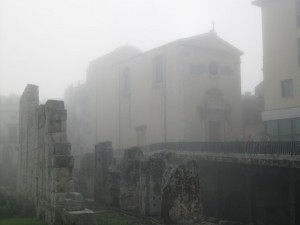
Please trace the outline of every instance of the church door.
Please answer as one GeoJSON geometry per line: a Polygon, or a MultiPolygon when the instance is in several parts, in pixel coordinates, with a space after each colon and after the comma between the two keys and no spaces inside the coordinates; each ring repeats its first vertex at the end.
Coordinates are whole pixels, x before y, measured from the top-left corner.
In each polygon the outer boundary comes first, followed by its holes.
{"type": "Polygon", "coordinates": [[[216,121],[211,121],[207,124],[209,125],[208,128],[208,140],[211,142],[221,141],[221,136],[220,129],[221,127],[220,122],[216,121]]]}

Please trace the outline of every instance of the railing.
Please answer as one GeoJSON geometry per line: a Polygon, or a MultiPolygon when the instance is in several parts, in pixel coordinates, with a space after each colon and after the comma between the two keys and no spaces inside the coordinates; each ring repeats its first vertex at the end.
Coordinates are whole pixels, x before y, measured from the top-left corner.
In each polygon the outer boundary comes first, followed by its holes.
{"type": "Polygon", "coordinates": [[[159,143],[141,147],[142,150],[146,152],[150,152],[162,150],[175,151],[186,151],[196,153],[196,152],[203,153],[227,153],[250,154],[260,154],[283,155],[289,155],[294,156],[300,155],[300,142],[172,142],[168,143],[159,143]]]}

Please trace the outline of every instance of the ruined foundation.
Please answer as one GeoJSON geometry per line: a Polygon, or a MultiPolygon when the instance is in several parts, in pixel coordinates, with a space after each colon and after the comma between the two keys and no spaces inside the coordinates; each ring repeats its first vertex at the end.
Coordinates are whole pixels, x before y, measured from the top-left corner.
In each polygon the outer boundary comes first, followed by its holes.
{"type": "Polygon", "coordinates": [[[284,152],[294,151],[298,156],[266,154],[269,150],[272,154],[275,150],[273,143],[264,143],[238,144],[239,148],[236,148],[237,144],[207,143],[200,143],[191,148],[192,144],[174,143],[148,146],[142,150],[136,147],[125,150],[124,157],[118,161],[113,157],[113,151],[110,141],[96,145],[95,162],[96,167],[95,176],[95,193],[96,201],[105,205],[118,207],[123,210],[137,214],[162,218],[165,224],[190,224],[213,225],[238,225],[255,224],[266,225],[271,224],[278,225],[287,224],[296,225],[299,220],[300,198],[300,165],[297,151],[299,144],[285,145],[284,152]],[[190,150],[183,150],[184,146],[188,146],[190,150]],[[153,147],[158,150],[150,149],[153,147]]]}
{"type": "Polygon", "coordinates": [[[184,223],[191,224],[201,221],[202,215],[202,208],[201,189],[198,175],[193,168],[195,164],[189,165],[189,163],[177,167],[182,161],[173,154],[169,153],[156,154],[149,157],[145,156],[141,150],[136,147],[126,150],[124,156],[118,164],[113,157],[113,152],[110,142],[96,144],[96,153],[95,162],[96,166],[95,187],[95,200],[100,203],[109,206],[119,207],[123,210],[146,216],[162,216],[165,223],[170,224],[184,223]]]}

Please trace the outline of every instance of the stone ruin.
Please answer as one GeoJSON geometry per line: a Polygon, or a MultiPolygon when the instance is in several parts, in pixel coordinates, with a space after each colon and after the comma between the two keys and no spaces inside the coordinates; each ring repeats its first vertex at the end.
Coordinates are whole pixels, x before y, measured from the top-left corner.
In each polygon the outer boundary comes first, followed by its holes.
{"type": "Polygon", "coordinates": [[[165,224],[190,224],[202,221],[202,205],[201,188],[198,171],[195,164],[189,161],[186,161],[172,153],[163,153],[147,156],[137,147],[125,150],[124,157],[118,161],[113,156],[113,152],[110,141],[96,145],[95,154],[95,201],[103,204],[107,206],[118,207],[125,211],[129,211],[148,216],[163,216],[165,224]]]}
{"type": "MultiPolygon", "coordinates": [[[[299,161],[293,161],[295,168],[291,167],[288,160],[274,161],[273,155],[269,161],[264,157],[252,155],[240,158],[230,154],[203,154],[195,155],[187,152],[177,153],[171,153],[161,149],[155,153],[137,147],[125,150],[123,158],[115,158],[111,142],[104,142],[96,145],[94,155],[87,155],[82,162],[79,172],[79,180],[82,190],[87,190],[84,194],[90,197],[93,190],[95,201],[104,205],[148,216],[158,216],[163,218],[165,224],[239,225],[244,224],[252,224],[253,220],[260,224],[275,224],[280,225],[296,219],[295,208],[300,209],[300,192],[299,161]],[[281,177],[289,177],[289,181],[283,181],[281,177]]],[[[18,175],[18,192],[34,203],[38,217],[42,218],[48,225],[96,225],[95,214],[82,206],[83,196],[73,191],[73,183],[72,172],[74,160],[71,154],[71,145],[67,142],[66,127],[66,112],[63,101],[47,101],[45,105],[39,105],[37,86],[29,85],[25,90],[20,103],[20,163],[18,175]]]]}
{"type": "Polygon", "coordinates": [[[71,147],[67,140],[66,129],[66,123],[67,113],[64,107],[64,101],[49,100],[43,105],[39,105],[39,99],[38,86],[28,84],[20,100],[20,121],[19,125],[20,135],[20,148],[17,189],[19,194],[26,197],[34,204],[38,217],[42,219],[47,225],[92,225],[96,224],[95,214],[90,210],[84,208],[82,195],[73,191],[72,169],[74,160],[71,154],[71,147]]]}
{"type": "MultiPolygon", "coordinates": [[[[167,224],[230,225],[260,224],[264,225],[299,224],[300,218],[297,213],[300,208],[300,181],[299,164],[294,161],[295,168],[283,157],[284,165],[274,160],[274,155],[269,163],[265,155],[260,154],[256,155],[223,153],[199,153],[184,151],[169,151],[165,148],[159,146],[152,151],[147,146],[140,148],[136,147],[125,150],[123,157],[119,158],[115,157],[111,142],[96,144],[95,155],[95,201],[110,207],[118,207],[122,210],[146,216],[159,217],[167,224]]],[[[174,143],[169,144],[174,147],[174,143]]],[[[181,148],[180,144],[176,145],[181,148]]]]}

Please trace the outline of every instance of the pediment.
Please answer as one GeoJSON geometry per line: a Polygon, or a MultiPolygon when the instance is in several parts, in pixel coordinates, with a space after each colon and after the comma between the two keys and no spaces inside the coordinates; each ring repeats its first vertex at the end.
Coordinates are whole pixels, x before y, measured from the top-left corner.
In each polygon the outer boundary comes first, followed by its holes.
{"type": "Polygon", "coordinates": [[[240,56],[244,53],[229,43],[219,37],[212,31],[210,32],[205,34],[192,37],[179,40],[178,43],[183,45],[192,46],[200,48],[207,49],[215,50],[229,53],[240,56]]]}

